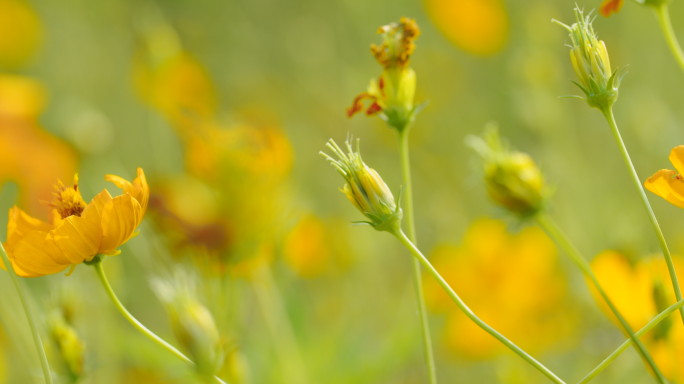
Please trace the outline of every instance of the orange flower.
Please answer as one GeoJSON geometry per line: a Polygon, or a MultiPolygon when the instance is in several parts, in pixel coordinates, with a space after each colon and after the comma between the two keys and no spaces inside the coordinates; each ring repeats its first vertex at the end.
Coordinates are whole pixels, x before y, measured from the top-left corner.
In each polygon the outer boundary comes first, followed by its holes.
{"type": "Polygon", "coordinates": [[[647,189],[674,205],[684,209],[684,181],[681,174],[684,170],[684,145],[680,145],[672,149],[669,158],[670,162],[674,165],[676,171],[672,170],[662,169],[646,180],[644,184],[647,189]]]}
{"type": "Polygon", "coordinates": [[[624,3],[624,0],[604,0],[601,5],[599,9],[600,14],[605,17],[610,17],[614,13],[618,13],[621,9],[624,3]]]}
{"type": "Polygon", "coordinates": [[[141,222],[147,208],[149,197],[149,188],[142,169],[138,167],[137,176],[132,183],[114,175],[105,175],[105,180],[112,182],[125,192],[121,195],[113,198],[106,189],[101,192],[87,205],[83,199],[78,184],[78,177],[74,176],[74,187],[66,187],[60,182],[56,185],[50,205],[53,220],[50,224],[31,217],[16,206],[10,209],[7,238],[4,247],[17,274],[23,277],[36,277],[56,273],[71,265],[71,273],[77,264],[90,261],[97,255],[115,255],[121,253],[116,249],[136,235],[135,230],[141,222]]]}

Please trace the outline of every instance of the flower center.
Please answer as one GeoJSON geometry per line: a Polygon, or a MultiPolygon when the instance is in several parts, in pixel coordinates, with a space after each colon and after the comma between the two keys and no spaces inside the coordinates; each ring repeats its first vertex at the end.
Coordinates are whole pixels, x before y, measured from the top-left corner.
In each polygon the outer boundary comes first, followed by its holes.
{"type": "Polygon", "coordinates": [[[86,206],[86,204],[82,197],[79,189],[78,188],[78,177],[77,173],[74,177],[74,183],[73,187],[67,187],[60,181],[54,186],[53,197],[49,205],[49,206],[57,211],[63,219],[73,215],[80,217],[86,206]]]}

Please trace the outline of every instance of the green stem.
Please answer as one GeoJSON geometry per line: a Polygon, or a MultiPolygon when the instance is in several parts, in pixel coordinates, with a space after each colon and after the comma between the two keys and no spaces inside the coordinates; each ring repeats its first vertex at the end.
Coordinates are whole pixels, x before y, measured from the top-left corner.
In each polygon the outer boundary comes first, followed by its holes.
{"type": "Polygon", "coordinates": [[[461,311],[481,328],[498,340],[503,344],[538,370],[553,382],[557,384],[564,384],[564,382],[548,369],[516,345],[484,322],[475,315],[452,289],[426,258],[401,230],[392,233],[422,264],[456,304],[461,311]]]}
{"type": "Polygon", "coordinates": [[[661,28],[666,41],[675,59],[683,71],[684,69],[684,54],[672,27],[671,20],[669,14],[669,9],[667,4],[662,4],[662,5],[654,8],[655,13],[661,28]]]}
{"type": "Polygon", "coordinates": [[[303,384],[308,382],[307,374],[300,350],[286,310],[283,304],[283,300],[279,293],[269,265],[266,264],[259,267],[254,273],[252,280],[252,284],[256,294],[257,299],[262,311],[268,328],[274,341],[275,348],[281,363],[284,376],[288,378],[288,383],[299,384],[303,384]]]}
{"type": "MultiPolygon", "coordinates": [[[[673,261],[664,237],[648,199],[634,167],[631,161],[624,143],[621,137],[613,114],[612,107],[608,107],[602,111],[607,119],[620,150],[625,163],[630,173],[631,178],[650,219],[651,224],[659,242],[662,251],[667,264],[670,277],[675,293],[676,299],[679,301],[683,299],[673,261]]],[[[680,315],[684,324],[684,308],[680,308],[680,315]]]]}
{"type": "MultiPolygon", "coordinates": [[[[428,372],[429,384],[437,384],[436,370],[427,314],[425,301],[423,291],[420,263],[415,257],[412,261],[413,267],[413,279],[416,299],[422,332],[425,358],[428,372]]],[[[408,137],[409,126],[401,130],[397,130],[399,139],[403,181],[404,187],[404,217],[409,238],[414,243],[416,243],[416,234],[414,218],[412,186],[410,169],[408,137]]]]}
{"type": "MultiPolygon", "coordinates": [[[[174,347],[166,342],[144,326],[133,316],[132,316],[119,300],[108,281],[102,266],[102,259],[99,259],[91,264],[94,268],[105,290],[113,303],[126,320],[140,332],[158,345],[162,347],[180,359],[194,366],[195,364],[186,356],[174,347]]],[[[215,380],[219,383],[225,384],[225,382],[216,376],[215,380]]]]}
{"type": "MultiPolygon", "coordinates": [[[[633,343],[633,339],[631,338],[627,340],[598,366],[580,381],[579,384],[587,383],[602,371],[609,365],[633,343]]],[[[675,311],[684,307],[684,300],[680,300],[659,314],[645,326],[634,334],[637,339],[641,337],[649,331],[659,323],[670,315],[675,311]]]]}
{"type": "Polygon", "coordinates": [[[652,369],[660,383],[667,383],[666,379],[660,371],[642,342],[634,336],[634,332],[632,329],[601,287],[588,262],[549,216],[544,213],[540,213],[535,218],[540,227],[546,231],[547,233],[570,258],[593,284],[622,326],[623,330],[630,336],[635,343],[635,347],[652,369]]]}
{"type": "Polygon", "coordinates": [[[23,289],[22,283],[14,270],[12,263],[11,263],[5,250],[0,242],[0,256],[4,265],[5,265],[21,301],[25,314],[27,318],[41,365],[46,384],[52,384],[53,382],[48,362],[41,340],[35,320],[30,310],[29,304],[23,289]]]}

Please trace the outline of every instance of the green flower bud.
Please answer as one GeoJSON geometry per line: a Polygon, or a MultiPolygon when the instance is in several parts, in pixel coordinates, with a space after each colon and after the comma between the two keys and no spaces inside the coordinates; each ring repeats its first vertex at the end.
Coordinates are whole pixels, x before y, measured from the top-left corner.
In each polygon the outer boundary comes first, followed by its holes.
{"type": "Polygon", "coordinates": [[[196,367],[197,372],[201,377],[212,378],[223,364],[224,356],[222,344],[217,327],[209,310],[198,301],[194,281],[186,274],[179,270],[174,279],[169,280],[155,279],[152,283],[154,289],[161,301],[165,304],[170,317],[171,327],[176,337],[183,348],[188,351],[196,367]]]}
{"type": "Polygon", "coordinates": [[[517,215],[523,217],[534,215],[544,207],[549,193],[541,172],[531,157],[527,154],[511,150],[502,143],[497,130],[491,128],[486,130],[482,137],[470,136],[466,139],[467,144],[473,148],[483,159],[484,176],[487,189],[490,196],[495,203],[517,215]]]}
{"type": "Polygon", "coordinates": [[[362,160],[359,148],[359,140],[357,140],[357,150],[353,150],[349,141],[345,142],[349,153],[345,154],[332,139],[325,145],[338,156],[339,161],[320,151],[324,155],[345,179],[346,183],[342,190],[348,198],[370,221],[361,223],[368,224],[380,231],[392,231],[398,229],[402,218],[402,211],[398,203],[400,197],[395,200],[390,190],[376,171],[366,165],[362,160]]]}
{"type": "Polygon", "coordinates": [[[50,334],[57,347],[67,372],[73,383],[76,382],[84,374],[84,360],[85,346],[74,328],[69,325],[65,320],[64,316],[58,311],[54,311],[48,319],[48,326],[50,334]]]}
{"type": "Polygon", "coordinates": [[[590,106],[602,110],[611,107],[617,99],[619,86],[624,76],[622,72],[618,78],[618,70],[612,71],[607,50],[604,42],[600,40],[594,31],[591,22],[591,13],[585,17],[582,10],[575,8],[576,22],[572,26],[568,26],[556,20],[551,20],[565,28],[570,32],[570,37],[573,45],[570,52],[571,62],[581,83],[574,82],[584,93],[586,97],[572,96],[584,99],[590,106]]]}

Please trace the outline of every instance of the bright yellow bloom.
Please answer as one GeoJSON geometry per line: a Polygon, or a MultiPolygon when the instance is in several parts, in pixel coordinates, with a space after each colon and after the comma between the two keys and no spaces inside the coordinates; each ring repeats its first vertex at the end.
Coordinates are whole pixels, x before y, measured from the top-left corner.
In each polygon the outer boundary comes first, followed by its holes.
{"type": "Polygon", "coordinates": [[[26,63],[31,58],[42,41],[43,33],[42,27],[39,19],[36,13],[25,1],[19,0],[0,0],[0,65],[5,67],[16,68],[26,63]]]}
{"type": "MultiPolygon", "coordinates": [[[[607,295],[629,324],[635,331],[643,327],[661,311],[676,302],[666,263],[662,257],[650,257],[639,260],[634,266],[620,253],[613,251],[605,251],[594,258],[591,265],[598,280],[607,295]]],[[[656,363],[668,380],[679,383],[684,382],[684,327],[677,315],[673,315],[659,324],[641,338],[656,363]]],[[[615,323],[620,324],[591,283],[589,285],[592,294],[606,315],[615,323]]],[[[684,271],[684,259],[678,256],[672,256],[676,271],[681,275],[684,271]]]]}
{"type": "MultiPolygon", "coordinates": [[[[540,351],[564,339],[570,334],[573,315],[564,305],[566,282],[559,271],[557,251],[552,241],[538,227],[528,227],[515,234],[508,233],[504,221],[482,219],[472,223],[460,246],[446,245],[437,246],[430,257],[435,267],[454,290],[460,293],[467,304],[480,318],[527,351],[540,351]]],[[[455,307],[449,298],[435,281],[426,277],[423,281],[427,305],[433,311],[446,314],[446,332],[444,340],[449,347],[462,356],[469,358],[488,358],[505,352],[506,348],[490,335],[477,326],[455,307]]]]}
{"type": "Polygon", "coordinates": [[[29,216],[16,206],[10,209],[7,238],[4,246],[17,274],[24,277],[34,277],[57,273],[71,265],[73,270],[77,264],[90,261],[97,255],[115,255],[121,252],[116,249],[136,235],[135,230],[140,224],[147,208],[149,197],[149,188],[142,169],[138,167],[137,176],[132,183],[114,175],[105,176],[106,180],[112,182],[124,192],[121,196],[112,197],[106,189],[101,192],[86,205],[78,185],[78,178],[74,177],[74,187],[66,187],[60,182],[56,185],[50,205],[52,215],[50,224],[29,216]]]}
{"type": "Polygon", "coordinates": [[[674,205],[684,209],[684,181],[681,174],[684,172],[684,145],[680,145],[672,149],[669,159],[677,171],[673,170],[662,169],[646,180],[644,184],[647,189],[674,205]]]}
{"type": "Polygon", "coordinates": [[[288,266],[296,272],[300,277],[313,277],[322,273],[326,268],[331,255],[328,243],[329,240],[325,225],[319,218],[313,215],[307,215],[301,219],[285,239],[283,246],[283,256],[288,266]]]}
{"type": "Polygon", "coordinates": [[[428,15],[438,28],[452,43],[468,52],[479,55],[490,55],[498,52],[505,47],[507,41],[509,25],[507,13],[502,0],[425,0],[424,2],[428,15]]]}

